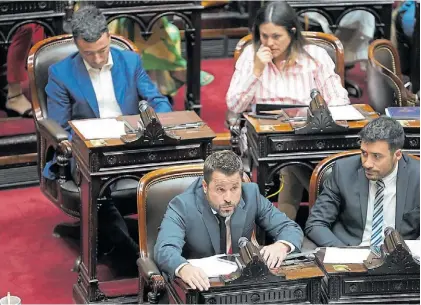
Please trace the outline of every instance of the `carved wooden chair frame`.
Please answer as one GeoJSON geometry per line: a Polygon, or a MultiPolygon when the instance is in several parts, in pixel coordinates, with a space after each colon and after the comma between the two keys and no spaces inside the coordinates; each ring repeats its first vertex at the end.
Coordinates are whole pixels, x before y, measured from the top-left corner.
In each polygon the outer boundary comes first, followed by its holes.
{"type": "Polygon", "coordinates": [[[392,86],[395,92],[396,102],[397,106],[419,106],[419,102],[416,94],[414,94],[407,89],[404,85],[402,78],[401,68],[400,61],[398,53],[396,49],[393,45],[391,41],[384,39],[379,39],[374,41],[369,45],[368,52],[368,58],[369,64],[387,78],[392,86]],[[392,63],[392,70],[380,63],[376,58],[376,52],[383,50],[387,51],[390,55],[392,63]]]}
{"type": "MultiPolygon", "coordinates": [[[[38,167],[41,185],[41,190],[50,200],[67,214],[74,217],[80,217],[71,211],[66,211],[60,203],[59,189],[58,185],[69,179],[68,174],[67,166],[72,155],[71,143],[67,140],[67,133],[54,121],[48,118],[46,113],[44,113],[39,101],[38,90],[36,83],[34,66],[37,59],[37,54],[46,48],[52,48],[56,45],[68,42],[73,39],[73,35],[68,34],[51,37],[43,40],[35,44],[30,50],[27,63],[29,80],[32,99],[32,106],[37,133],[38,149],[38,167]],[[42,172],[46,163],[47,153],[51,149],[57,153],[57,163],[59,166],[59,176],[58,183],[54,192],[46,186],[45,180],[42,176],[42,172]]],[[[138,52],[137,47],[129,40],[121,36],[111,34],[112,44],[120,45],[133,51],[138,52]]]]}

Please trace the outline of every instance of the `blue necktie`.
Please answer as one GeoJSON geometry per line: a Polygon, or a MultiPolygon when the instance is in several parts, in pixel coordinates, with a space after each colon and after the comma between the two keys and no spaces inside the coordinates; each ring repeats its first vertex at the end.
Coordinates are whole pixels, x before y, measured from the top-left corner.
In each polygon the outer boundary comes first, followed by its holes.
{"type": "Polygon", "coordinates": [[[383,233],[382,235],[383,227],[383,207],[384,191],[385,185],[383,180],[376,180],[376,191],[373,210],[372,225],[371,246],[380,246],[383,241],[383,233]]]}

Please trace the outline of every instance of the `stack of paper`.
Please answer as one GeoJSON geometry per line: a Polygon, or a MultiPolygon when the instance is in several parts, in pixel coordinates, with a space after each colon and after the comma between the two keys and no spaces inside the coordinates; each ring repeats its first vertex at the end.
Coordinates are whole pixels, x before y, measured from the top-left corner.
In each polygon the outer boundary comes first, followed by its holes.
{"type": "Polygon", "coordinates": [[[115,119],[89,119],[85,120],[76,120],[71,122],[78,130],[83,136],[86,140],[97,139],[101,139],[120,138],[121,136],[126,134],[125,130],[125,126],[123,121],[118,121],[115,119]]]}
{"type": "Polygon", "coordinates": [[[362,264],[368,257],[371,251],[370,249],[349,248],[345,248],[327,247],[324,258],[324,263],[339,264],[352,264],[350,263],[358,264],[362,264]]]}
{"type": "Polygon", "coordinates": [[[417,259],[419,260],[420,258],[420,252],[421,241],[419,240],[405,240],[405,242],[411,252],[412,256],[417,259]]]}
{"type": "Polygon", "coordinates": [[[344,120],[350,121],[353,120],[364,120],[365,118],[354,106],[350,105],[345,105],[343,106],[334,106],[328,107],[331,113],[333,120],[337,121],[344,120]]]}
{"type": "Polygon", "coordinates": [[[236,271],[238,268],[237,264],[233,263],[234,262],[224,261],[217,258],[221,256],[221,254],[217,255],[200,259],[193,259],[187,260],[194,266],[199,267],[205,272],[208,277],[217,277],[221,275],[226,275],[236,271]]]}

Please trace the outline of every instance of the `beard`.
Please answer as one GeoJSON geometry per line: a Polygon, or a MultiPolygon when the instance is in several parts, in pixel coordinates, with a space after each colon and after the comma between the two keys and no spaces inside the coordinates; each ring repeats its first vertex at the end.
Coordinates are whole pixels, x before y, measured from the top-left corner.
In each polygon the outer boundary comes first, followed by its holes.
{"type": "Polygon", "coordinates": [[[235,210],[235,206],[233,206],[232,210],[228,211],[224,211],[220,208],[218,211],[218,215],[219,214],[223,217],[227,217],[231,216],[234,212],[235,210]]]}

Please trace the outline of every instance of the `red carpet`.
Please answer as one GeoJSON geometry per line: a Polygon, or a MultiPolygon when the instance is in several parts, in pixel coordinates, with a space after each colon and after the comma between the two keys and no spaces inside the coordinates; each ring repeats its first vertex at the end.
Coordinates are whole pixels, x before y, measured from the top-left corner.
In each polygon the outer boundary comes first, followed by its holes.
{"type": "MultiPolygon", "coordinates": [[[[0,238],[1,242],[0,255],[0,297],[6,295],[8,291],[22,299],[22,304],[46,303],[65,304],[73,303],[72,296],[72,287],[76,280],[77,274],[70,271],[78,254],[77,247],[73,246],[64,240],[52,237],[52,231],[55,225],[63,221],[69,220],[62,212],[48,201],[41,193],[38,187],[32,187],[16,190],[0,191],[0,238]]],[[[201,91],[202,109],[202,116],[215,132],[222,132],[226,131],[223,126],[226,108],[225,97],[233,71],[233,59],[221,59],[215,60],[203,61],[202,69],[214,75],[215,79],[210,85],[203,87],[201,91]]],[[[364,73],[356,67],[351,78],[365,87],[364,73]]],[[[184,89],[175,97],[175,110],[181,110],[184,106],[184,89]]],[[[101,266],[99,271],[101,278],[107,278],[112,277],[107,267],[101,266]]],[[[364,98],[354,102],[364,103],[367,99],[365,91],[364,98]]],[[[8,127],[4,132],[9,132],[13,127],[8,127]]]]}
{"type": "Polygon", "coordinates": [[[52,237],[52,230],[57,223],[68,220],[66,216],[43,196],[38,187],[32,187],[16,190],[0,191],[0,204],[2,212],[0,216],[0,238],[2,242],[0,256],[0,296],[4,296],[9,292],[13,295],[19,296],[22,300],[22,304],[72,303],[72,287],[76,280],[77,274],[70,271],[78,254],[76,250],[63,240],[52,237]]]}

